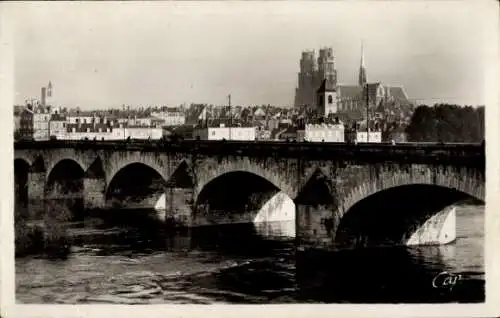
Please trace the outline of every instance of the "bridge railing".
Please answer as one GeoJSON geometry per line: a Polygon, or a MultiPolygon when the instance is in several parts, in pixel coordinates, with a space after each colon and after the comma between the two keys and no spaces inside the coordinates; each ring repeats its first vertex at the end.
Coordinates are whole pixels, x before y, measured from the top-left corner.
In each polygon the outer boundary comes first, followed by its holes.
{"type": "Polygon", "coordinates": [[[164,141],[160,140],[126,141],[76,141],[53,140],[32,142],[20,141],[14,143],[14,149],[45,149],[72,148],[84,150],[103,150],[178,153],[187,153],[195,155],[209,155],[216,156],[225,155],[248,156],[258,156],[267,157],[272,156],[309,159],[318,158],[336,158],[357,161],[406,161],[414,163],[422,160],[427,163],[434,162],[449,162],[460,164],[484,165],[485,157],[485,151],[484,144],[474,143],[399,143],[394,145],[390,143],[360,143],[356,144],[342,143],[314,142],[255,141],[216,141],[196,140],[164,141]]]}

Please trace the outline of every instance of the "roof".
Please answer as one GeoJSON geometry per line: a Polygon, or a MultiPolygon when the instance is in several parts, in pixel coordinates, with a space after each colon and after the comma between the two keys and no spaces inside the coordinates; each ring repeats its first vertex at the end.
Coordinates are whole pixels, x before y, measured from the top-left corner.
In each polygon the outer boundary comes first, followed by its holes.
{"type": "Polygon", "coordinates": [[[400,101],[404,100],[408,100],[406,93],[404,91],[403,87],[397,86],[387,86],[388,95],[395,98],[395,99],[400,101]]]}
{"type": "Polygon", "coordinates": [[[329,81],[328,79],[324,79],[320,87],[317,91],[318,92],[329,92],[336,91],[336,88],[333,82],[329,81]]]}
{"type": "Polygon", "coordinates": [[[362,97],[363,89],[363,87],[358,85],[338,85],[337,88],[337,93],[339,98],[350,99],[356,100],[362,97]]]}
{"type": "Polygon", "coordinates": [[[66,117],[60,114],[52,114],[51,119],[51,120],[56,121],[65,121],[66,119],[66,117]]]}
{"type": "Polygon", "coordinates": [[[66,115],[69,117],[94,117],[94,112],[90,111],[81,111],[79,112],[71,111],[66,115]]]}

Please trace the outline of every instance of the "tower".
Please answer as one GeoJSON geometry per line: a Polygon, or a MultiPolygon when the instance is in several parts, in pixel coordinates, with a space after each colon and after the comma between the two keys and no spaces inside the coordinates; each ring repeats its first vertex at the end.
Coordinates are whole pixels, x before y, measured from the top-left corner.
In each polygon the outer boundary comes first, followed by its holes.
{"type": "Polygon", "coordinates": [[[363,44],[362,42],[361,49],[361,56],[359,73],[359,77],[358,82],[359,86],[364,86],[367,82],[365,65],[364,64],[364,51],[363,44]]]}
{"type": "Polygon", "coordinates": [[[337,113],[337,100],[336,85],[327,78],[323,80],[321,85],[317,91],[317,111],[320,116],[328,117],[329,114],[333,114],[337,113]]]}
{"type": "Polygon", "coordinates": [[[331,48],[326,48],[320,49],[318,59],[317,85],[315,86],[317,87],[321,84],[324,79],[327,79],[332,85],[336,86],[337,82],[337,73],[335,69],[334,62],[333,48],[329,47],[331,48]]]}
{"type": "Polygon", "coordinates": [[[47,105],[51,105],[52,104],[53,88],[51,81],[50,80],[46,89],[46,103],[47,105]]]}
{"type": "Polygon", "coordinates": [[[45,106],[46,104],[46,95],[47,97],[46,87],[41,87],[41,95],[40,102],[42,106],[45,106]]]}
{"type": "Polygon", "coordinates": [[[300,62],[300,71],[298,74],[298,86],[296,90],[295,103],[295,107],[300,107],[304,105],[308,105],[309,107],[314,106],[315,95],[315,91],[316,87],[318,87],[315,83],[315,79],[317,68],[315,61],[315,53],[312,49],[312,51],[303,51],[300,62]]]}

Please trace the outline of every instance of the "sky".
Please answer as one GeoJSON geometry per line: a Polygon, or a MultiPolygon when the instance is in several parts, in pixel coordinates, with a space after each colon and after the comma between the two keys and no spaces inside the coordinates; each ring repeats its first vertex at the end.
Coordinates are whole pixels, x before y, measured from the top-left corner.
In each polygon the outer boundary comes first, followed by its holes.
{"type": "Polygon", "coordinates": [[[404,86],[408,97],[422,103],[448,102],[471,105],[485,105],[485,70],[490,54],[483,6],[476,2],[402,1],[257,2],[193,2],[178,2],[78,2],[74,3],[14,2],[1,5],[10,19],[13,42],[15,102],[22,105],[27,98],[40,98],[40,88],[52,81],[54,104],[85,109],[119,107],[123,104],[134,106],[161,105],[176,106],[183,103],[227,104],[227,95],[231,93],[233,105],[293,105],[301,51],[333,46],[339,83],[357,84],[362,41],[368,81],[404,86]]]}

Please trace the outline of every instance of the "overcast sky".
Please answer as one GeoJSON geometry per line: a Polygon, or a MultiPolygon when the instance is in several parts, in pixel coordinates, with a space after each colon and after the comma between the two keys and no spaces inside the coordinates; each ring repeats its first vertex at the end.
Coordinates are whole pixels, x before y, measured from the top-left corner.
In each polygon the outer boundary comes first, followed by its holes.
{"type": "Polygon", "coordinates": [[[12,19],[15,56],[15,101],[22,104],[27,97],[40,97],[40,88],[52,80],[55,103],[71,107],[79,106],[84,109],[131,105],[175,105],[194,102],[221,104],[227,103],[227,95],[231,92],[233,104],[247,105],[260,104],[292,105],[302,50],[333,46],[339,83],[357,83],[361,41],[364,41],[368,81],[403,85],[410,98],[433,103],[441,100],[464,104],[484,104],[484,69],[488,59],[484,11],[475,1],[459,2],[394,2],[259,2],[207,2],[101,3],[7,3],[8,14],[12,19]]]}

